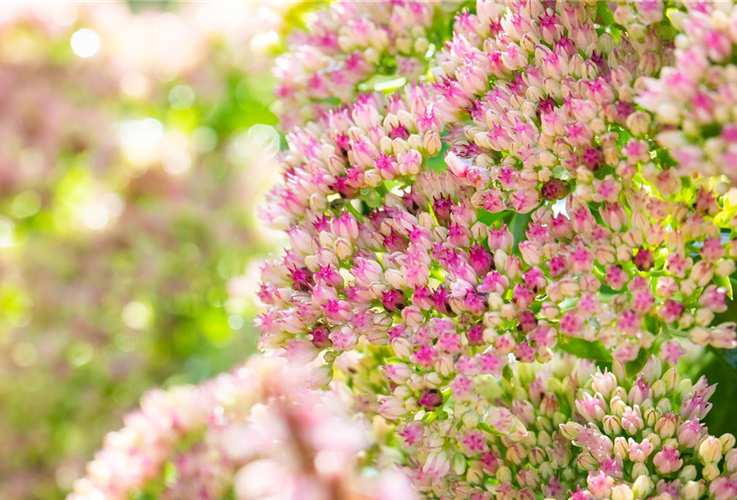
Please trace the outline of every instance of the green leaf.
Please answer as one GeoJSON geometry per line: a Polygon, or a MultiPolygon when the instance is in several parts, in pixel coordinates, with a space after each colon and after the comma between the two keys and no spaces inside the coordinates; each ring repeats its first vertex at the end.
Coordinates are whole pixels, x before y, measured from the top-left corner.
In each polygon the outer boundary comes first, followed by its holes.
{"type": "Polygon", "coordinates": [[[491,434],[495,435],[499,435],[499,432],[494,429],[488,424],[485,422],[480,422],[478,425],[479,428],[484,431],[491,434]]]}
{"type": "Polygon", "coordinates": [[[644,367],[649,359],[653,351],[653,347],[647,349],[641,348],[636,359],[625,363],[625,367],[626,373],[629,378],[636,378],[644,367]]]}
{"type": "Polygon", "coordinates": [[[562,350],[581,358],[608,363],[612,363],[612,356],[608,349],[599,341],[589,341],[578,338],[566,338],[558,343],[558,347],[562,350]]]}
{"type": "Polygon", "coordinates": [[[513,374],[511,367],[508,365],[506,365],[503,370],[503,371],[502,375],[505,380],[510,381],[511,381],[513,374]]]}
{"type": "Polygon", "coordinates": [[[440,172],[444,171],[448,168],[445,162],[445,156],[449,149],[447,142],[444,142],[441,150],[435,157],[429,158],[426,162],[427,168],[436,172],[440,172]]]}
{"type": "Polygon", "coordinates": [[[722,349],[710,348],[714,355],[720,360],[728,367],[734,371],[734,375],[737,376],[737,348],[733,349],[722,349]]]}
{"type": "Polygon", "coordinates": [[[428,425],[432,424],[437,418],[439,413],[438,411],[432,411],[434,412],[429,412],[424,415],[422,419],[423,422],[428,425]]]}
{"type": "Polygon", "coordinates": [[[482,209],[478,219],[480,222],[490,227],[496,225],[496,223],[503,219],[509,213],[506,211],[496,213],[492,213],[484,209],[482,209]]]}
{"type": "Polygon", "coordinates": [[[718,287],[726,288],[729,299],[732,300],[733,298],[733,290],[732,279],[734,278],[714,275],[714,279],[718,287]]]}
{"type": "Polygon", "coordinates": [[[606,26],[610,26],[615,24],[615,22],[613,14],[607,3],[608,2],[598,2],[597,7],[597,11],[599,19],[602,24],[606,26]]]}
{"type": "Polygon", "coordinates": [[[514,238],[514,250],[516,251],[520,242],[525,241],[526,237],[525,233],[531,219],[532,215],[531,213],[522,214],[516,213],[509,224],[511,232],[514,238]]]}
{"type": "Polygon", "coordinates": [[[706,417],[705,421],[711,433],[718,435],[728,432],[734,432],[734,403],[737,399],[737,349],[728,350],[711,348],[710,346],[703,357],[711,360],[699,370],[698,376],[706,376],[709,383],[717,385],[715,393],[710,399],[713,404],[713,408],[706,417]]]}

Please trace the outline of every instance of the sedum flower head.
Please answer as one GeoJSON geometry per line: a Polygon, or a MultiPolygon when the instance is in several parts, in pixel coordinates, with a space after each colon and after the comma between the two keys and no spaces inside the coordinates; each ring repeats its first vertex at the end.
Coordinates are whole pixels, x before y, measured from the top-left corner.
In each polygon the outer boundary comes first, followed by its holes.
{"type": "Polygon", "coordinates": [[[448,29],[445,19],[452,18],[452,13],[459,6],[454,2],[429,3],[412,0],[359,2],[342,1],[330,3],[325,9],[312,12],[307,20],[308,30],[296,31],[289,36],[287,52],[277,60],[274,72],[280,83],[276,89],[277,111],[285,128],[304,124],[338,105],[353,101],[359,93],[376,88],[395,88],[407,81],[417,80],[427,71],[428,63],[442,41],[443,32],[448,29]]]}
{"type": "MultiPolygon", "coordinates": [[[[733,184],[737,177],[737,129],[730,111],[735,105],[734,76],[737,69],[731,56],[737,43],[737,10],[732,2],[677,2],[678,9],[668,14],[679,34],[675,39],[675,60],[661,71],[657,78],[648,78],[644,89],[637,102],[654,115],[656,127],[655,137],[659,145],[667,149],[676,162],[678,171],[685,174],[701,176],[725,175],[733,184]]],[[[662,14],[662,4],[658,10],[662,14]]]]}
{"type": "Polygon", "coordinates": [[[383,471],[380,476],[370,479],[359,474],[360,464],[357,459],[371,445],[365,426],[346,415],[338,395],[305,389],[301,372],[285,369],[283,360],[254,356],[244,366],[203,384],[150,392],[143,398],[140,410],[128,415],[122,430],[108,434],[103,448],[88,466],[86,477],[77,481],[68,500],[110,500],[149,497],[171,500],[193,498],[205,500],[227,498],[242,500],[269,498],[351,499],[355,498],[412,499],[414,495],[405,477],[395,471],[383,471]]]}
{"type": "MultiPolygon", "coordinates": [[[[432,81],[409,85],[391,95],[371,94],[290,130],[283,155],[284,183],[275,188],[261,214],[268,223],[287,232],[291,247],[264,267],[260,297],[268,309],[260,318],[262,348],[280,350],[289,360],[315,362],[315,384],[345,384],[353,392],[355,410],[388,420],[411,453],[405,462],[417,489],[440,498],[535,498],[543,484],[555,499],[578,487],[592,489],[602,498],[628,498],[638,474],[627,485],[605,467],[618,467],[612,436],[639,437],[658,422],[658,434],[681,424],[676,415],[647,413],[652,379],[642,379],[614,402],[609,397],[628,381],[610,374],[592,382],[603,388],[576,398],[535,401],[525,390],[505,400],[487,392],[500,379],[513,376],[527,364],[552,362],[557,349],[600,361],[639,367],[655,352],[674,365],[683,353],[682,340],[722,348],[735,346],[735,324],[714,324],[715,315],[725,311],[737,244],[728,222],[735,192],[720,177],[692,175],[650,137],[657,118],[640,104],[647,79],[673,61],[674,29],[653,5],[582,2],[478,2],[474,11],[457,14],[453,36],[431,64],[432,81]],[[600,433],[584,427],[591,449],[546,457],[568,473],[526,468],[528,435],[544,431],[542,450],[565,438],[571,441],[579,419],[600,423],[600,433]],[[494,446],[503,451],[496,466],[479,464],[496,456],[494,446]],[[537,429],[539,410],[552,423],[537,429]],[[572,428],[566,438],[556,428],[567,421],[572,428]],[[607,473],[586,483],[589,470],[607,473]]],[[[636,442],[633,457],[652,457],[646,469],[655,479],[669,477],[689,465],[678,446],[636,442]]],[[[586,375],[566,383],[572,391],[586,384],[586,375]]],[[[697,398],[693,412],[701,418],[708,405],[697,398]]],[[[593,368],[581,360],[571,372],[593,368]]],[[[535,450],[533,467],[546,461],[535,450]]]]}
{"type": "Polygon", "coordinates": [[[622,372],[615,377],[612,373],[598,371],[591,377],[591,384],[580,390],[572,420],[560,426],[561,432],[573,446],[574,460],[578,470],[586,473],[585,482],[571,495],[570,499],[669,498],[697,499],[706,498],[732,499],[737,492],[737,452],[734,448],[735,438],[730,433],[719,437],[709,435],[708,430],[702,421],[710,409],[709,397],[713,394],[715,386],[709,386],[703,377],[695,383],[680,377],[673,367],[661,376],[659,362],[652,361],[633,383],[622,372]]]}

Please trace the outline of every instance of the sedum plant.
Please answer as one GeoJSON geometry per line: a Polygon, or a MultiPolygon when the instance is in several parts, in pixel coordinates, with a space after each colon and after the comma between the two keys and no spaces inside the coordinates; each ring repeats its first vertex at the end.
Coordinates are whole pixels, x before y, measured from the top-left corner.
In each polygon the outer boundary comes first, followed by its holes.
{"type": "Polygon", "coordinates": [[[332,3],[315,15],[305,34],[295,35],[276,72],[285,79],[278,94],[287,146],[280,156],[284,181],[274,188],[261,212],[262,219],[288,236],[289,248],[264,266],[259,297],[266,309],[259,319],[262,350],[308,369],[305,385],[343,394],[355,419],[372,422],[374,445],[354,464],[359,474],[400,467],[420,498],[484,500],[583,499],[729,499],[737,497],[737,454],[733,435],[711,435],[704,423],[714,389],[703,378],[692,382],[679,360],[688,352],[735,348],[735,323],[726,320],[735,269],[737,196],[731,164],[733,50],[737,41],[737,8],[730,2],[485,1],[436,5],[400,1],[374,4],[332,3]],[[440,17],[457,9],[451,31],[440,17]],[[399,29],[410,14],[416,16],[412,30],[399,29]],[[422,50],[429,41],[441,40],[434,50],[422,50]],[[416,72],[406,72],[407,56],[416,72]]]}

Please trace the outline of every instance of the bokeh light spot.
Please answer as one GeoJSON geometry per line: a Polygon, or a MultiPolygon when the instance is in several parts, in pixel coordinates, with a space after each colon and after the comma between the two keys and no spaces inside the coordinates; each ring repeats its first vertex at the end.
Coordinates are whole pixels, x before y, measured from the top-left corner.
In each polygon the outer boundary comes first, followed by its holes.
{"type": "Polygon", "coordinates": [[[14,245],[15,226],[12,221],[4,217],[0,216],[0,248],[8,248],[14,245]]]}
{"type": "Polygon", "coordinates": [[[109,214],[105,206],[98,204],[94,204],[87,207],[83,210],[82,217],[85,225],[91,229],[95,230],[99,230],[105,227],[109,220],[109,214]]]}
{"type": "Polygon", "coordinates": [[[178,85],[169,92],[168,99],[173,109],[186,109],[192,106],[194,103],[196,96],[195,92],[189,86],[183,85],[178,85]]]}
{"type": "Polygon", "coordinates": [[[22,368],[30,367],[37,363],[38,359],[38,353],[35,346],[25,341],[14,346],[12,350],[12,358],[15,364],[22,368]]]}
{"type": "Polygon", "coordinates": [[[172,148],[166,152],[163,161],[164,169],[169,173],[175,175],[182,174],[190,169],[192,161],[190,155],[186,150],[179,148],[172,148]]]}
{"type": "Polygon", "coordinates": [[[100,39],[98,34],[90,29],[84,28],[77,31],[72,35],[71,42],[72,51],[78,56],[82,58],[88,58],[93,56],[100,50],[100,39]]]}
{"type": "Polygon", "coordinates": [[[152,313],[151,309],[148,305],[138,301],[131,301],[123,308],[122,315],[123,322],[132,329],[141,330],[145,328],[149,325],[152,318],[152,313]]]}
{"type": "Polygon", "coordinates": [[[244,320],[242,316],[235,314],[229,316],[228,321],[229,326],[232,330],[237,331],[241,329],[244,325],[244,320]]]}
{"type": "Polygon", "coordinates": [[[17,195],[12,202],[11,211],[12,215],[17,218],[25,218],[33,216],[40,210],[42,203],[41,197],[38,192],[31,190],[27,190],[17,195]]]}
{"type": "Polygon", "coordinates": [[[155,145],[163,138],[164,132],[163,126],[159,120],[152,118],[146,118],[138,120],[133,119],[123,121],[120,126],[120,139],[123,146],[133,148],[150,147],[155,145]]]}

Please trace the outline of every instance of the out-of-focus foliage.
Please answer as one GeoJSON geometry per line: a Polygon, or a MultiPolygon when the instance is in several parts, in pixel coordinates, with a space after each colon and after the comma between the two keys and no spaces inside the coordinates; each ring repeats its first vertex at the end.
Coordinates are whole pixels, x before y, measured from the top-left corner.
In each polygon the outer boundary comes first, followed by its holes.
{"type": "Polygon", "coordinates": [[[240,363],[254,348],[252,289],[258,265],[255,258],[271,247],[271,238],[252,219],[259,192],[277,172],[272,157],[280,142],[269,107],[273,90],[269,44],[275,32],[286,29],[282,9],[258,3],[174,4],[165,9],[129,9],[126,4],[56,4],[23,2],[0,9],[0,374],[0,492],[3,499],[58,498],[80,474],[104,433],[119,426],[120,417],[150,386],[198,381],[240,363]]]}

